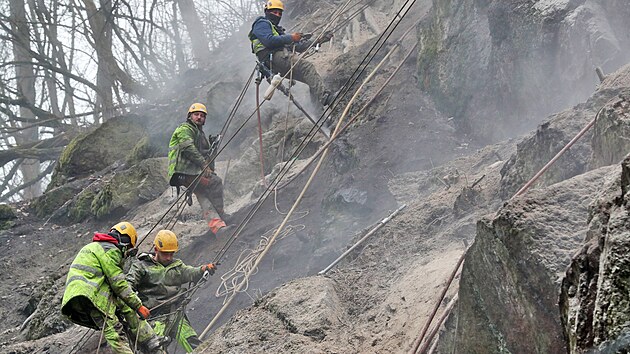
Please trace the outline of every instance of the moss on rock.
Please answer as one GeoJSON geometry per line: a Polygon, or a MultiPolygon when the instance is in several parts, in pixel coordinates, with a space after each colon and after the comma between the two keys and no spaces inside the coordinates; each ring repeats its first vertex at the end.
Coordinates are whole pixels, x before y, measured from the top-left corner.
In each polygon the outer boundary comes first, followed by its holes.
{"type": "Polygon", "coordinates": [[[110,213],[112,209],[112,195],[111,184],[106,184],[100,192],[98,192],[92,201],[90,209],[93,215],[97,218],[102,218],[110,213]]]}
{"type": "Polygon", "coordinates": [[[93,131],[79,136],[72,141],[62,153],[54,172],[48,190],[60,186],[74,178],[80,178],[105,168],[118,160],[125,159],[129,154],[130,149],[143,140],[148,134],[139,117],[134,115],[111,118],[93,131]]]}
{"type": "Polygon", "coordinates": [[[43,195],[36,199],[30,206],[34,209],[38,217],[42,218],[50,216],[61,207],[69,200],[75,196],[79,191],[78,189],[68,184],[48,191],[43,195]]]}
{"type": "Polygon", "coordinates": [[[73,222],[80,222],[92,216],[91,206],[96,196],[96,192],[92,190],[84,190],[78,195],[76,200],[73,204],[69,209],[68,214],[68,218],[73,222]]]}
{"type": "Polygon", "coordinates": [[[4,204],[0,204],[0,230],[5,230],[11,228],[14,224],[15,223],[11,220],[16,218],[16,215],[14,210],[8,205],[4,204]]]}

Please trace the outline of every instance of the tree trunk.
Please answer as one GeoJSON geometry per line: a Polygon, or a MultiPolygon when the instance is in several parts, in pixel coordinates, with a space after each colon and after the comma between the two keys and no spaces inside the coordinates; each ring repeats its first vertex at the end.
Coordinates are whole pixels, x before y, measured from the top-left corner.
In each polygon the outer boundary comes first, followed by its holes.
{"type": "MultiPolygon", "coordinates": [[[[114,109],[112,89],[113,83],[113,74],[110,70],[109,61],[115,59],[107,54],[111,53],[112,41],[112,33],[111,2],[107,1],[100,1],[101,8],[97,10],[96,6],[92,0],[83,0],[89,21],[92,33],[93,45],[96,52],[98,61],[97,76],[97,85],[99,92],[96,102],[97,107],[102,111],[102,117],[104,121],[110,118],[114,115],[114,109]]],[[[98,120],[97,115],[94,120],[98,120]]]]}
{"type": "Polygon", "coordinates": [[[208,39],[203,28],[203,24],[197,13],[193,0],[176,0],[178,5],[185,25],[189,34],[191,40],[193,56],[198,67],[204,67],[208,65],[210,60],[210,52],[208,44],[208,39]]]}
{"type": "MultiPolygon", "coordinates": [[[[35,78],[33,66],[27,63],[31,62],[32,58],[29,53],[28,49],[30,46],[29,27],[25,11],[25,5],[23,0],[10,0],[10,17],[11,27],[17,38],[13,43],[13,54],[16,62],[22,63],[15,65],[17,89],[19,95],[25,100],[35,105],[35,78]]],[[[31,181],[38,177],[40,170],[40,164],[38,160],[27,159],[21,164],[20,169],[24,183],[31,181]]],[[[38,127],[26,129],[18,133],[14,136],[18,145],[27,142],[34,142],[39,139],[38,132],[38,127]]],[[[41,184],[38,180],[23,191],[23,199],[31,199],[41,195],[41,184]]],[[[19,113],[22,118],[35,119],[35,114],[26,108],[20,107],[19,113]]]]}

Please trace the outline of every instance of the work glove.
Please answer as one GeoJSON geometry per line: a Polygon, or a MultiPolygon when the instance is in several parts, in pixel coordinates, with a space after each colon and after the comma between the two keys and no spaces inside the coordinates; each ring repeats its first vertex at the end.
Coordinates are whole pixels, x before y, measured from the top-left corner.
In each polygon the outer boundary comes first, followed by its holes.
{"type": "Polygon", "coordinates": [[[206,272],[211,276],[215,273],[216,269],[216,265],[212,263],[209,263],[209,264],[201,266],[201,270],[204,272],[206,272]]]}
{"type": "Polygon", "coordinates": [[[143,304],[137,311],[141,316],[144,319],[148,319],[150,315],[150,310],[146,307],[143,304]]]}
{"type": "Polygon", "coordinates": [[[293,42],[298,42],[300,41],[302,37],[302,33],[297,32],[292,34],[291,35],[291,36],[293,42]]]}
{"type": "Polygon", "coordinates": [[[212,175],[214,171],[210,168],[209,167],[204,170],[203,177],[207,178],[211,178],[212,175]]]}

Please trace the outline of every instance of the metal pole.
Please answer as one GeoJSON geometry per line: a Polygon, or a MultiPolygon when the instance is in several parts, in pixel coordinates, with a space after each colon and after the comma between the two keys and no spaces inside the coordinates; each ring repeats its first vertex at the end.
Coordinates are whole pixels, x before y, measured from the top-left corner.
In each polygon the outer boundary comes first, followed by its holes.
{"type": "Polygon", "coordinates": [[[338,263],[350,253],[360,245],[368,238],[388,222],[394,217],[402,210],[407,206],[404,204],[387,217],[382,220],[370,231],[362,238],[358,241],[349,249],[340,256],[327,267],[323,270],[318,273],[318,275],[324,275],[329,271],[338,263]]]}
{"type": "Polygon", "coordinates": [[[306,116],[308,120],[312,122],[321,133],[328,139],[330,139],[330,132],[318,124],[318,122],[307,112],[282,83],[276,87],[286,96],[290,99],[290,100],[295,106],[297,108],[306,116]]]}
{"type": "MultiPolygon", "coordinates": [[[[594,119],[587,124],[572,140],[568,143],[533,177],[518,191],[516,193],[511,199],[513,199],[518,196],[522,195],[528,188],[553,165],[560,157],[592,127],[595,123],[600,112],[598,112],[594,119]]],[[[600,111],[603,110],[603,107],[600,111]]]]}

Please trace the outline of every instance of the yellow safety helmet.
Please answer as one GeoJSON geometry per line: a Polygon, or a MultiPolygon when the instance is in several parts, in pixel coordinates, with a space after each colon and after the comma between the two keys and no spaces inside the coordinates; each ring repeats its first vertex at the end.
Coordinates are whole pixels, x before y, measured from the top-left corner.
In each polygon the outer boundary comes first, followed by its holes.
{"type": "Polygon", "coordinates": [[[174,252],[178,251],[178,242],[177,237],[173,231],[167,230],[160,230],[155,237],[154,244],[157,250],[161,252],[174,252]]]}
{"type": "Polygon", "coordinates": [[[200,103],[193,103],[190,107],[188,111],[188,115],[189,115],[195,112],[202,112],[206,114],[207,116],[207,110],[205,105],[200,103]]]}
{"type": "Polygon", "coordinates": [[[264,10],[279,9],[283,11],[284,11],[284,6],[281,0],[269,0],[265,2],[264,10]]]}
{"type": "Polygon", "coordinates": [[[132,248],[135,247],[137,239],[137,233],[135,228],[128,222],[124,221],[117,224],[111,227],[110,231],[117,231],[120,236],[119,243],[124,246],[130,244],[132,248]],[[123,236],[128,236],[129,240],[124,239],[123,236]]]}

